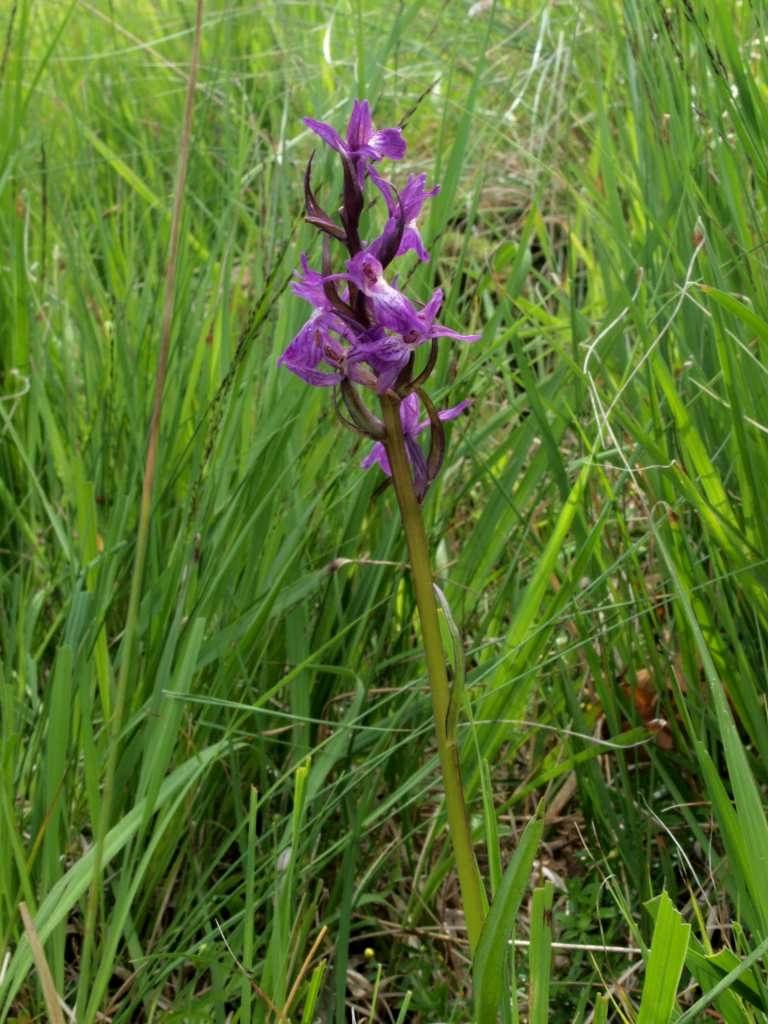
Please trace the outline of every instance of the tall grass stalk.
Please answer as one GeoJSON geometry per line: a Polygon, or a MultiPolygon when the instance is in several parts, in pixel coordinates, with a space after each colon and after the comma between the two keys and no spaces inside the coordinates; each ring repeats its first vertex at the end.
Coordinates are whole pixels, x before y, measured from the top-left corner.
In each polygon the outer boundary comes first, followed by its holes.
{"type": "Polygon", "coordinates": [[[114,785],[129,684],[134,670],[134,656],[139,610],[149,534],[163,398],[168,363],[174,307],[176,274],[199,60],[204,0],[196,0],[194,32],[179,149],[165,278],[164,301],[159,353],[143,480],[135,554],[113,711],[109,726],[108,750],[95,845],[94,861],[86,910],[82,959],[80,965],[76,1013],[87,1023],[95,1017],[101,996],[99,988],[93,986],[90,972],[99,905],[102,898],[104,850],[111,817],[114,785]]]}

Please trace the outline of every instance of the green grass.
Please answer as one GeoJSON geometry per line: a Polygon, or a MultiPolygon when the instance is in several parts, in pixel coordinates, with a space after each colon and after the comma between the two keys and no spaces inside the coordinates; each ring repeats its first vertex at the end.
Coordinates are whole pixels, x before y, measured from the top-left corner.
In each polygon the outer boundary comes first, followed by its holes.
{"type": "MultiPolygon", "coordinates": [[[[15,2],[0,15],[0,1020],[53,1020],[19,906],[26,902],[58,995],[89,1024],[99,1010],[116,1023],[274,1021],[285,1004],[290,1021],[469,1021],[470,970],[446,832],[424,672],[392,494],[372,498],[380,480],[357,469],[364,447],[335,420],[328,394],[314,393],[274,364],[306,314],[286,287],[301,250],[317,255],[313,232],[302,223],[301,173],[313,145],[301,116],[344,121],[351,96],[368,95],[380,125],[409,116],[407,168],[444,185],[426,221],[433,263],[413,269],[409,287],[422,299],[440,282],[448,325],[484,333],[477,346],[441,346],[437,398],[475,397],[472,414],[451,425],[445,470],[424,506],[440,581],[464,637],[467,670],[462,752],[478,852],[495,895],[497,934],[483,954],[506,1021],[586,1021],[767,1020],[768,528],[763,493],[768,474],[768,159],[767,11],[763,4],[640,0],[499,3],[468,16],[465,4],[206,3],[149,537],[132,654],[124,643],[162,321],[165,274],[194,19],[194,3],[15,2]],[[545,818],[532,878],[503,873],[541,801],[545,818]],[[100,828],[105,836],[91,972],[81,983],[87,906],[100,828]],[[126,714],[114,719],[117,681],[128,657],[126,714]],[[112,801],[102,795],[111,748],[116,759],[112,801]],[[531,941],[513,959],[501,955],[507,937],[531,941]],[[641,949],[642,956],[580,949],[585,944],[641,949]]],[[[317,153],[317,197],[333,206],[333,162],[317,153]]]]}

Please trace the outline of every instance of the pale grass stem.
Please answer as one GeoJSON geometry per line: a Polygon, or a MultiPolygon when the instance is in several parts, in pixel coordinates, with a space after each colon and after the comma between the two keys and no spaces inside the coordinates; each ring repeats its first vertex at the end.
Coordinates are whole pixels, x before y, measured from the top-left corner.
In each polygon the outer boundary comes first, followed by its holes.
{"type": "Polygon", "coordinates": [[[167,370],[174,305],[175,285],[182,211],[188,163],[196,83],[199,64],[203,6],[203,0],[197,0],[193,43],[178,159],[165,279],[164,300],[161,340],[143,481],[135,555],[113,715],[109,724],[109,742],[102,801],[96,839],[94,864],[88,896],[85,922],[83,952],[80,969],[77,1005],[78,1018],[88,1022],[90,1008],[89,987],[98,911],[100,903],[104,848],[109,827],[121,731],[133,658],[149,531],[164,387],[167,370]]]}

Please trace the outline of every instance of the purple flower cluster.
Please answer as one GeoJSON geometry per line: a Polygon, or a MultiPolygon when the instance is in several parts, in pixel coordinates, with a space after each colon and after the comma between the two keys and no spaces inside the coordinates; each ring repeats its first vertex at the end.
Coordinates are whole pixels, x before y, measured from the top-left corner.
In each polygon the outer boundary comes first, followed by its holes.
{"type": "Polygon", "coordinates": [[[402,160],[407,147],[400,128],[374,129],[367,100],[356,100],[344,139],[331,125],[306,117],[303,122],[341,157],[344,185],[338,222],[321,208],[312,190],[310,157],[304,181],[307,220],[325,235],[321,270],[312,269],[305,254],[291,290],[313,307],[311,315],[279,359],[279,363],[313,386],[339,388],[348,414],[347,425],[378,442],[362,466],[377,463],[389,474],[383,425],[359,395],[358,387],[400,399],[400,415],[406,449],[413,471],[416,492],[421,500],[442,461],[443,437],[442,422],[460,414],[469,404],[468,400],[439,414],[421,388],[435,365],[437,339],[443,337],[472,342],[480,336],[460,334],[436,321],[444,295],[438,287],[427,303],[419,308],[384,273],[394,259],[413,251],[422,262],[429,258],[416,223],[426,201],[438,193],[439,185],[427,191],[425,174],[411,175],[400,193],[374,166],[382,159],[402,160]],[[360,222],[365,206],[365,187],[371,181],[384,201],[387,216],[382,231],[370,244],[360,238],[360,222]],[[347,254],[342,271],[332,272],[329,238],[345,246],[347,254]],[[414,371],[416,350],[429,341],[430,351],[424,368],[417,375],[414,371]],[[425,457],[415,437],[431,427],[430,456],[425,457]],[[429,412],[429,419],[419,422],[419,400],[429,412]]]}

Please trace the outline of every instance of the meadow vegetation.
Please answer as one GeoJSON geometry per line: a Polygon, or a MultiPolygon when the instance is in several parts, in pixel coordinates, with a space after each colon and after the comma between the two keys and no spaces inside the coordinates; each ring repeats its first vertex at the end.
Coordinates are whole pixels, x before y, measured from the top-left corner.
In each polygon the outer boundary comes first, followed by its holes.
{"type": "MultiPolygon", "coordinates": [[[[407,123],[406,170],[443,184],[422,229],[434,259],[409,271],[409,291],[425,300],[437,283],[445,289],[444,323],[483,334],[475,346],[441,345],[434,396],[445,406],[472,394],[473,414],[448,425],[447,464],[424,504],[439,580],[462,632],[467,671],[461,754],[478,858],[495,894],[525,825],[541,807],[544,829],[501,974],[504,1022],[768,1022],[768,823],[768,520],[763,505],[768,474],[768,78],[768,13],[761,0],[626,0],[378,3],[206,0],[148,541],[130,646],[126,640],[150,417],[161,341],[167,257],[195,15],[193,0],[11,0],[0,14],[0,1020],[59,1020],[133,1022],[471,1021],[471,970],[445,822],[414,604],[392,492],[358,467],[367,447],[338,424],[330,400],[275,366],[307,312],[287,287],[302,250],[318,257],[316,234],[303,223],[302,173],[316,141],[300,122],[305,114],[344,126],[354,96],[370,98],[378,124],[407,123]],[[114,716],[121,665],[126,665],[125,709],[114,716]]],[[[332,156],[315,155],[315,189],[327,208],[335,204],[332,156]]]]}

